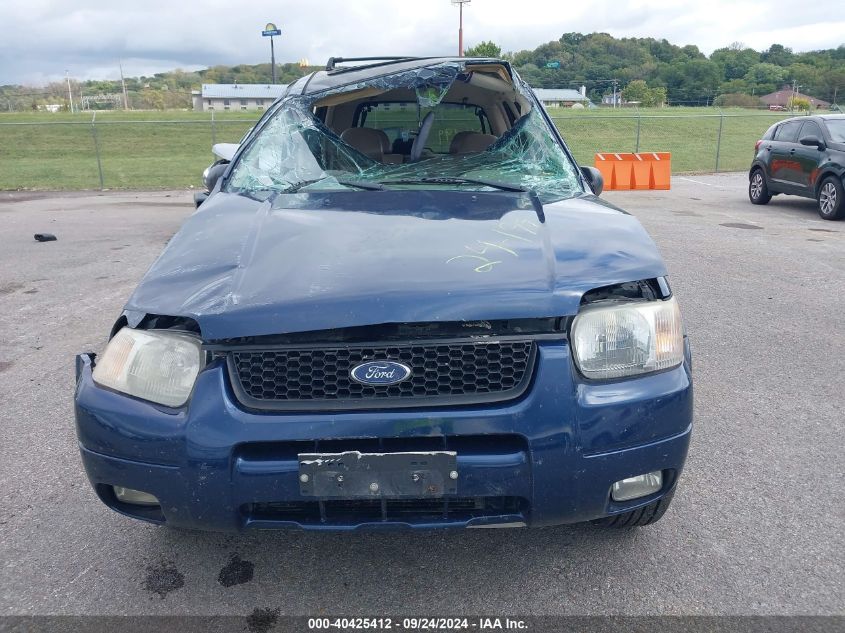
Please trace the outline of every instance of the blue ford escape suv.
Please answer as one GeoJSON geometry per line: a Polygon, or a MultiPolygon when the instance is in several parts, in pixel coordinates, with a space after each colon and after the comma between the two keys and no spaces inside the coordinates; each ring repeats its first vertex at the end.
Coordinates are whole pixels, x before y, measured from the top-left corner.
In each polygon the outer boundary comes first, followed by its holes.
{"type": "Polygon", "coordinates": [[[217,163],[205,174],[209,194],[170,242],[130,297],[102,353],[77,356],[75,410],[82,462],[98,497],[110,508],[134,518],[172,526],[219,530],[278,528],[326,529],[539,526],[589,521],[620,527],[653,524],[668,508],[685,461],[691,434],[693,404],[689,348],[659,251],[636,219],[598,198],[602,185],[598,171],[579,167],[527,84],[502,60],[471,58],[330,60],[327,68],[293,83],[237,148],[230,160],[217,163]]]}

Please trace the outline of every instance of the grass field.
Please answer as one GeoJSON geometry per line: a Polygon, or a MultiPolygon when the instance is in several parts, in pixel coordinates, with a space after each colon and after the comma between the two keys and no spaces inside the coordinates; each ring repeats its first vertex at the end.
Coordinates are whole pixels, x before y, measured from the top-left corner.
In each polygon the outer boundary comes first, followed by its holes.
{"type": "MultiPolygon", "coordinates": [[[[260,113],[216,113],[213,127],[210,115],[203,113],[169,111],[165,112],[110,112],[97,114],[96,127],[105,187],[111,189],[121,188],[148,189],[200,186],[202,172],[212,161],[211,147],[213,138],[217,142],[237,142],[257,119],[260,113]]],[[[100,187],[91,114],[4,114],[0,117],[0,189],[94,189],[100,187]]]]}
{"type": "Polygon", "coordinates": [[[625,110],[550,110],[551,115],[579,162],[583,164],[592,164],[596,152],[612,152],[657,151],[672,153],[673,173],[716,172],[716,154],[719,147],[718,171],[735,171],[747,169],[753,156],[755,143],[772,124],[787,117],[788,113],[774,113],[740,109],[688,108],[669,108],[635,111],[625,110]]]}
{"type": "MultiPolygon", "coordinates": [[[[211,142],[237,142],[259,116],[258,112],[215,113],[213,125],[210,114],[179,111],[161,112],[99,112],[92,128],[92,114],[0,113],[0,190],[33,189],[98,189],[100,185],[95,148],[94,130],[99,147],[105,189],[148,189],[199,186],[201,171],[212,161],[211,142]]],[[[595,152],[630,152],[636,150],[639,125],[639,151],[671,151],[675,173],[715,171],[717,142],[722,124],[719,171],[743,170],[749,166],[755,142],[771,124],[785,117],[785,113],[773,113],[726,109],[722,118],[714,108],[671,108],[639,111],[550,109],[550,113],[581,164],[592,164],[595,152]]]]}

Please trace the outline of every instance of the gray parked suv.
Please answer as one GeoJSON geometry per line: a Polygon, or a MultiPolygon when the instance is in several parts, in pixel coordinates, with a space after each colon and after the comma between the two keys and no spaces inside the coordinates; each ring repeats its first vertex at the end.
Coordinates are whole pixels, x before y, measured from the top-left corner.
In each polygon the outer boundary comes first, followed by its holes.
{"type": "Polygon", "coordinates": [[[829,220],[838,220],[845,217],[845,190],[842,185],[845,174],[845,115],[837,114],[816,116],[805,116],[788,119],[771,126],[755,147],[755,156],[749,171],[749,196],[752,204],[767,204],[775,194],[788,194],[817,199],[820,217],[829,220]]]}

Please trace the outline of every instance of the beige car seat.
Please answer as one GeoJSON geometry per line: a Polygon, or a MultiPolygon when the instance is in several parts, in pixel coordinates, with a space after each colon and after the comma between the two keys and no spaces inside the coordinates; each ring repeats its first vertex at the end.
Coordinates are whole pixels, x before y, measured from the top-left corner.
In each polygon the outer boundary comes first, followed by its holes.
{"type": "Polygon", "coordinates": [[[450,154],[466,154],[483,152],[499,139],[494,135],[468,131],[461,131],[456,134],[451,141],[449,150],[450,154]]]}

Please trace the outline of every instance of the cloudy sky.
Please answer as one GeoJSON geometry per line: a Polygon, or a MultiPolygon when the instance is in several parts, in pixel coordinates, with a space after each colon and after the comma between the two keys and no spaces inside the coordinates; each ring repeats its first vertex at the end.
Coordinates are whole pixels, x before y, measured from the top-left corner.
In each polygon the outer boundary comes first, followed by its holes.
{"type": "MultiPolygon", "coordinates": [[[[311,0],[263,2],[240,2],[236,0],[109,0],[0,0],[0,84],[19,83],[39,84],[64,77],[66,68],[74,78],[117,78],[119,57],[128,77],[178,68],[194,69],[216,64],[257,63],[269,59],[269,43],[259,35],[265,23],[273,20],[284,32],[276,41],[277,60],[322,63],[331,55],[358,56],[381,54],[448,55],[456,51],[458,12],[447,0],[311,0]]],[[[832,3],[803,3],[800,8],[791,0],[473,0],[464,11],[465,46],[490,38],[507,51],[534,47],[570,31],[604,31],[616,36],[663,37],[676,44],[696,44],[706,53],[738,40],[760,51],[776,41],[797,51],[835,47],[845,42],[845,17],[831,12],[832,3]]]]}

